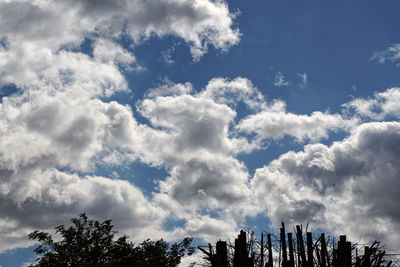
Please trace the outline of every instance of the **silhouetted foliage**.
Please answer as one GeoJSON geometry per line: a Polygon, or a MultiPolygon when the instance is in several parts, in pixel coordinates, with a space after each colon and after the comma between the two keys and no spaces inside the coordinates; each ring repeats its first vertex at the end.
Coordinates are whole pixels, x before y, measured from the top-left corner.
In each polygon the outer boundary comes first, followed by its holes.
{"type": "Polygon", "coordinates": [[[130,266],[144,267],[155,266],[169,267],[176,266],[180,263],[181,259],[186,253],[190,255],[194,252],[194,248],[190,246],[192,239],[187,237],[180,242],[171,245],[163,240],[154,241],[146,240],[138,245],[129,241],[125,234],[117,239],[114,238],[117,231],[114,231],[110,219],[101,223],[94,220],[88,220],[87,214],[83,213],[77,218],[70,219],[73,225],[67,228],[63,225],[56,227],[54,231],[62,237],[59,241],[54,241],[50,233],[35,231],[29,234],[29,239],[38,240],[41,244],[33,250],[35,253],[40,256],[32,266],[42,267],[49,266],[130,266]]]}

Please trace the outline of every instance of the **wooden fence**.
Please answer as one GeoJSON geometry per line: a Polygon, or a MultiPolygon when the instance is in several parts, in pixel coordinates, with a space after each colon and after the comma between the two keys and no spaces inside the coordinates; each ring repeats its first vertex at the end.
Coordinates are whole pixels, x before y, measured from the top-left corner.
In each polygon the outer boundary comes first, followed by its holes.
{"type": "Polygon", "coordinates": [[[256,241],[253,233],[241,230],[233,245],[225,241],[218,241],[214,248],[210,243],[207,249],[203,247],[198,247],[204,254],[208,266],[217,267],[371,267],[383,267],[398,266],[396,261],[394,261],[385,251],[379,242],[375,241],[369,246],[364,246],[361,250],[359,245],[353,244],[347,240],[345,235],[341,235],[338,240],[328,237],[328,240],[323,232],[315,238],[311,232],[303,232],[302,226],[298,225],[296,227],[294,233],[286,233],[284,224],[282,222],[279,238],[270,233],[262,233],[259,241],[256,241]]]}

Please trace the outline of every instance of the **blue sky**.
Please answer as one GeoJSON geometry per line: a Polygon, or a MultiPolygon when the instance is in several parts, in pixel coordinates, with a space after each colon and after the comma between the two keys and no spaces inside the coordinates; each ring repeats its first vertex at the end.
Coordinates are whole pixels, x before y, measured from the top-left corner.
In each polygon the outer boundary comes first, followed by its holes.
{"type": "Polygon", "coordinates": [[[400,3],[388,0],[384,4],[373,1],[273,1],[269,0],[231,1],[188,0],[151,2],[138,0],[110,1],[0,1],[0,201],[0,266],[20,266],[32,260],[32,243],[26,235],[36,229],[47,231],[84,211],[98,220],[112,219],[117,229],[138,241],[148,238],[176,240],[188,235],[196,238],[200,243],[233,236],[240,228],[273,229],[283,220],[288,224],[305,223],[334,234],[346,234],[354,239],[381,240],[392,248],[399,248],[400,218],[395,211],[400,203],[399,163],[400,127],[400,38],[398,31],[400,3]]]}

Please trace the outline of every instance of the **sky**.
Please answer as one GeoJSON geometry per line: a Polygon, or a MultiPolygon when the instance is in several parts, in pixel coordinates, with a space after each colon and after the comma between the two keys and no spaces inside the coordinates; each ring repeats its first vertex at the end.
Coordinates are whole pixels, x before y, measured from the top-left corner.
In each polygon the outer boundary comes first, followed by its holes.
{"type": "MultiPolygon", "coordinates": [[[[22,266],[33,261],[33,241],[26,236],[34,230],[48,231],[85,211],[92,218],[99,220],[112,219],[115,229],[130,236],[133,241],[164,238],[170,242],[191,235],[199,244],[234,237],[240,228],[275,231],[283,220],[288,225],[303,223],[335,235],[346,234],[350,240],[365,242],[378,239],[394,250],[400,248],[400,87],[400,36],[398,32],[400,3],[393,0],[379,1],[253,0],[167,0],[152,1],[138,0],[0,0],[0,266],[22,266]]],[[[191,261],[185,257],[182,267],[191,261]]]]}

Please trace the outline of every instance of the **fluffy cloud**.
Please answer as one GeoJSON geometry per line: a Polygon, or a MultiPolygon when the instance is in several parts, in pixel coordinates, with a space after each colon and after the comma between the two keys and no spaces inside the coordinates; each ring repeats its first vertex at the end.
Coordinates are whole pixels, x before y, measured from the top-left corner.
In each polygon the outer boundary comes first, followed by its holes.
{"type": "Polygon", "coordinates": [[[394,234],[399,230],[399,215],[394,211],[398,208],[399,181],[398,177],[400,163],[399,158],[400,124],[396,122],[379,123],[365,123],[352,132],[350,137],[340,142],[336,142],[329,147],[321,144],[307,145],[301,153],[290,152],[283,155],[263,168],[257,170],[251,183],[257,202],[266,208],[274,224],[278,225],[281,220],[289,222],[307,223],[311,222],[314,227],[323,227],[337,234],[342,233],[347,233],[355,239],[361,236],[366,240],[374,239],[381,240],[390,246],[398,247],[398,235],[394,234]]]}
{"type": "Polygon", "coordinates": [[[71,218],[83,211],[99,219],[112,218],[117,227],[124,230],[136,239],[146,238],[158,228],[167,214],[167,212],[154,205],[144,197],[140,190],[128,182],[121,180],[112,180],[107,178],[90,176],[80,177],[75,174],[71,174],[48,168],[43,171],[36,168],[15,171],[11,177],[3,177],[0,187],[1,210],[2,218],[0,222],[2,226],[1,235],[1,250],[29,245],[27,241],[27,234],[35,229],[47,229],[66,222],[71,218]]]}
{"type": "MultiPolygon", "coordinates": [[[[5,229],[25,229],[21,235],[12,240],[3,234],[10,247],[19,245],[29,230],[35,227],[44,229],[55,222],[85,210],[98,217],[111,217],[119,227],[137,238],[147,235],[161,236],[172,239],[193,233],[200,237],[209,238],[215,234],[227,237],[234,232],[247,215],[254,215],[260,212],[262,206],[254,203],[250,183],[250,176],[244,163],[235,158],[238,154],[260,148],[260,140],[281,138],[285,135],[291,135],[299,139],[324,137],[328,130],[343,128],[349,130],[352,124],[339,116],[325,113],[310,116],[290,114],[285,111],[285,104],[280,100],[268,104],[258,90],[245,78],[228,79],[214,78],[201,91],[194,93],[191,83],[175,84],[167,81],[165,85],[149,91],[142,100],[137,103],[137,110],[149,123],[138,123],[131,108],[115,102],[104,102],[91,94],[78,98],[80,90],[46,90],[50,86],[4,98],[0,105],[1,117],[1,170],[5,178],[1,180],[2,197],[8,201],[5,207],[18,207],[19,213],[15,215],[13,209],[4,209],[4,220],[13,222],[5,229]],[[138,188],[125,181],[92,176],[97,164],[119,165],[138,160],[152,166],[164,166],[169,176],[159,181],[150,199],[144,197],[138,188]],[[279,125],[285,125],[285,116],[293,121],[304,119],[313,121],[309,128],[316,126],[318,131],[308,133],[298,124],[288,127],[276,128],[272,136],[263,136],[254,128],[249,128],[251,119],[266,116],[284,116],[279,125]],[[253,114],[235,122],[236,114],[234,109],[239,102],[243,102],[253,114]],[[40,225],[41,219],[35,220],[28,215],[34,210],[29,204],[32,198],[41,216],[47,216],[47,222],[40,225]],[[169,219],[185,221],[183,225],[167,231],[162,226],[169,219]],[[138,214],[153,222],[147,227],[139,227],[141,221],[131,224],[138,214]],[[94,187],[103,188],[107,192],[118,191],[120,187],[126,187],[127,191],[110,196],[94,187]],[[243,131],[247,133],[257,132],[255,138],[240,136],[243,131]],[[120,201],[134,203],[129,210],[119,210],[127,208],[120,201]],[[149,213],[141,214],[141,207],[145,207],[149,213]],[[331,118],[333,123],[322,124],[331,118]],[[37,182],[40,177],[45,177],[43,182],[37,182]],[[20,225],[24,220],[27,225],[20,225]],[[80,191],[75,188],[86,188],[80,191]]],[[[292,212],[299,212],[300,208],[317,206],[317,200],[300,200],[292,206],[292,212]]],[[[304,210],[303,218],[309,218],[308,213],[304,210]]],[[[258,172],[251,185],[257,181],[258,172]]]]}
{"type": "Polygon", "coordinates": [[[286,112],[285,103],[281,101],[276,101],[267,108],[259,113],[250,115],[242,120],[236,127],[239,131],[249,134],[255,133],[258,144],[267,139],[280,139],[287,135],[294,137],[297,141],[302,142],[308,139],[314,142],[329,136],[329,131],[337,131],[341,130],[348,131],[358,124],[358,119],[345,119],[339,114],[330,114],[326,112],[315,111],[310,115],[302,115],[286,112]]]}
{"type": "MultiPolygon", "coordinates": [[[[219,149],[229,150],[230,143],[226,135],[228,125],[234,113],[228,108],[206,99],[192,99],[186,94],[187,104],[196,104],[200,110],[185,117],[183,110],[190,108],[181,106],[183,123],[174,128],[168,118],[156,114],[163,110],[150,108],[143,100],[143,115],[147,112],[156,119],[151,119],[152,127],[137,123],[130,108],[114,102],[104,101],[118,91],[129,91],[128,86],[122,71],[132,71],[135,61],[135,56],[118,42],[121,35],[129,35],[134,46],[152,36],[176,35],[188,44],[196,61],[206,52],[209,45],[224,51],[239,41],[241,33],[232,27],[234,16],[223,1],[214,2],[206,0],[188,1],[36,1],[16,1],[0,1],[0,26],[2,30],[0,38],[0,86],[15,84],[21,92],[2,99],[0,105],[0,164],[1,232],[1,250],[27,245],[26,240],[27,233],[35,228],[44,229],[62,223],[84,210],[98,218],[112,218],[118,227],[137,239],[158,236],[174,237],[183,233],[181,228],[167,234],[162,225],[168,216],[173,216],[170,210],[161,209],[162,205],[145,197],[137,187],[126,181],[93,176],[97,164],[120,165],[139,159],[151,165],[161,165],[182,170],[185,155],[192,156],[204,145],[206,151],[221,141],[225,141],[219,149]],[[218,134],[207,147],[208,139],[197,140],[196,129],[203,129],[203,133],[210,137],[218,134]],[[208,112],[207,108],[229,114],[227,119],[220,119],[208,112]],[[84,41],[88,43],[89,48],[82,52],[80,46],[84,41]],[[186,145],[195,141],[199,143],[191,148],[186,149],[186,145]],[[178,157],[179,150],[188,150],[178,157]]],[[[244,173],[239,179],[248,179],[242,165],[233,159],[234,165],[244,173]]],[[[164,100],[164,110],[174,112],[164,100]]],[[[194,216],[184,213],[188,222],[194,216]]],[[[149,92],[150,99],[156,97],[149,92]]],[[[159,201],[161,194],[153,200],[159,201]]]]}
{"type": "Polygon", "coordinates": [[[239,77],[231,80],[220,78],[215,78],[210,81],[209,82],[203,91],[198,94],[201,98],[208,98],[213,100],[218,103],[226,104],[234,108],[239,102],[243,102],[250,109],[254,111],[258,111],[266,108],[266,103],[264,97],[256,87],[254,87],[250,80],[245,78],[239,77]]]}
{"type": "Polygon", "coordinates": [[[129,0],[113,1],[109,0],[103,1],[24,1],[0,1],[1,16],[0,25],[3,30],[2,34],[10,44],[10,50],[14,42],[29,41],[49,48],[53,51],[59,49],[60,45],[79,44],[83,38],[93,32],[109,38],[115,37],[125,31],[137,42],[154,34],[161,36],[172,34],[179,36],[189,44],[194,58],[197,59],[207,51],[207,46],[211,44],[217,48],[225,50],[239,41],[240,37],[239,31],[231,28],[234,15],[230,13],[226,4],[222,1],[212,2],[207,0],[185,1],[155,1],[129,0]]]}
{"type": "MultiPolygon", "coordinates": [[[[234,15],[230,13],[225,2],[202,0],[188,1],[94,0],[76,1],[0,1],[0,85],[15,84],[20,92],[1,99],[0,106],[0,236],[1,250],[27,245],[26,236],[33,229],[47,229],[66,221],[84,210],[99,219],[112,218],[119,229],[137,239],[160,237],[172,239],[189,234],[211,241],[215,236],[227,237],[233,234],[247,215],[255,215],[266,207],[274,222],[285,218],[316,223],[334,230],[338,227],[353,231],[354,224],[346,224],[353,215],[338,210],[351,211],[366,222],[380,224],[382,232],[369,232],[369,237],[385,237],[389,230],[397,229],[398,216],[389,210],[395,206],[396,187],[388,187],[396,183],[399,125],[395,123],[371,123],[355,128],[359,120],[345,118],[341,115],[317,111],[309,115],[295,114],[286,111],[285,102],[278,100],[267,102],[262,94],[248,79],[241,77],[235,79],[213,78],[202,90],[195,91],[190,83],[176,84],[168,81],[158,88],[152,89],[136,104],[137,114],[130,107],[108,100],[118,91],[130,91],[123,72],[133,71],[136,62],[130,46],[120,44],[119,37],[128,35],[133,46],[153,36],[175,35],[189,45],[194,59],[198,60],[206,52],[209,45],[224,51],[239,41],[241,33],[232,26],[234,15]],[[313,142],[329,136],[329,131],[353,131],[349,138],[330,147],[319,144],[308,145],[303,152],[286,154],[258,171],[252,179],[245,165],[236,156],[262,148],[263,141],[291,136],[301,142],[309,140],[313,142]],[[124,165],[136,160],[151,166],[164,167],[168,175],[158,181],[150,197],[146,197],[134,184],[115,175],[113,179],[94,175],[97,166],[124,165]],[[245,104],[245,118],[238,118],[235,110],[239,103],[245,104]],[[183,222],[167,232],[165,225],[170,220],[183,222]],[[90,47],[84,51],[79,47],[86,41],[90,47]],[[139,123],[136,116],[141,116],[145,122],[139,123]]],[[[398,90],[394,88],[376,95],[374,102],[364,104],[348,103],[360,114],[372,118],[398,114],[396,102],[398,90]]],[[[288,85],[282,74],[278,73],[277,86],[288,85]]],[[[362,233],[364,226],[356,229],[354,233],[362,233]]]]}
{"type": "Polygon", "coordinates": [[[383,120],[387,116],[391,116],[400,117],[400,108],[398,104],[400,100],[400,88],[390,88],[383,92],[375,93],[374,98],[368,99],[357,98],[348,103],[347,103],[342,106],[349,110],[353,110],[360,115],[374,120],[383,120]]]}
{"type": "Polygon", "coordinates": [[[78,174],[80,172],[91,173],[99,162],[104,162],[111,153],[125,153],[124,159],[129,160],[132,152],[126,153],[126,142],[134,142],[135,122],[130,109],[115,102],[105,103],[97,99],[87,100],[72,99],[63,92],[55,96],[37,95],[29,102],[25,102],[26,94],[4,98],[0,106],[0,148],[0,192],[2,221],[1,250],[28,245],[26,241],[27,233],[35,228],[42,229],[66,222],[71,217],[85,210],[90,214],[98,218],[112,218],[120,229],[125,229],[136,238],[140,237],[147,238],[151,228],[156,229],[161,228],[162,223],[167,214],[165,210],[160,209],[144,196],[138,188],[126,181],[78,174]]]}
{"type": "MultiPolygon", "coordinates": [[[[229,137],[229,128],[236,114],[231,108],[224,104],[217,103],[205,96],[205,92],[201,92],[197,95],[186,94],[171,96],[160,96],[144,99],[139,106],[140,113],[149,120],[152,126],[162,129],[163,138],[161,142],[151,143],[154,148],[142,154],[149,157],[143,159],[154,163],[161,162],[170,168],[170,177],[159,185],[161,192],[167,193],[184,205],[204,202],[194,206],[201,206],[218,207],[222,204],[226,205],[233,202],[238,202],[249,196],[249,191],[246,185],[248,178],[246,167],[231,155],[236,151],[237,139],[229,137]]],[[[173,89],[182,87],[174,84],[173,89]]],[[[162,88],[171,93],[174,90],[162,88]]],[[[151,91],[153,95],[155,91],[151,91]]]]}

